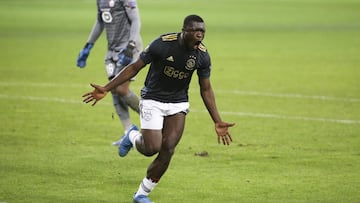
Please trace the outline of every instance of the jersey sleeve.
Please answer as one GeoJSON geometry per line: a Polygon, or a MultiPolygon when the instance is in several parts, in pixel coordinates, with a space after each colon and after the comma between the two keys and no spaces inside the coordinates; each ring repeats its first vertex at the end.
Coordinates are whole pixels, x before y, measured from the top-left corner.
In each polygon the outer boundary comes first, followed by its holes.
{"type": "Polygon", "coordinates": [[[94,44],[100,36],[101,35],[103,30],[104,30],[104,26],[103,23],[98,20],[96,20],[90,33],[88,39],[88,43],[90,43],[94,44]]]}
{"type": "Polygon", "coordinates": [[[161,42],[160,38],[158,38],[156,39],[148,45],[140,55],[140,59],[146,64],[148,64],[152,62],[158,55],[159,57],[159,52],[160,42],[161,42]]]}
{"type": "Polygon", "coordinates": [[[201,58],[201,62],[200,60],[199,66],[197,70],[197,74],[199,78],[208,78],[210,77],[211,69],[211,61],[210,56],[207,51],[205,52],[204,52],[202,57],[201,58]]]}
{"type": "Polygon", "coordinates": [[[102,22],[101,12],[100,7],[99,1],[97,1],[97,21],[102,22]]]}
{"type": "Polygon", "coordinates": [[[130,36],[129,41],[136,41],[138,37],[138,35],[140,35],[141,24],[141,20],[139,10],[137,6],[137,1],[135,0],[128,0],[126,1],[125,2],[125,8],[127,13],[127,17],[128,17],[130,22],[131,22],[130,32],[130,36]]]}

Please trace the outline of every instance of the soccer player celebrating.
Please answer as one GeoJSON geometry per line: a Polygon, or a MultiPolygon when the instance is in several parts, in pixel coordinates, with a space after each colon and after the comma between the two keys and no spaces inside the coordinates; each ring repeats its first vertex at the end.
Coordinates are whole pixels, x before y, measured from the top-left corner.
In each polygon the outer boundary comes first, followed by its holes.
{"type": "Polygon", "coordinates": [[[150,64],[144,87],[141,90],[140,111],[141,133],[137,130],[130,130],[120,139],[119,154],[122,157],[126,156],[129,151],[133,147],[143,155],[148,156],[158,154],[148,168],[146,176],[142,181],[138,189],[133,198],[136,203],[150,203],[148,195],[155,187],[168,168],[171,159],[183,133],[185,122],[185,118],[189,108],[188,93],[189,84],[191,80],[193,72],[196,70],[200,87],[200,93],[203,101],[215,125],[218,143],[222,142],[224,145],[228,145],[232,142],[232,138],[227,129],[235,124],[222,121],[216,106],[215,98],[210,81],[210,74],[211,66],[210,57],[205,46],[202,43],[205,33],[205,23],[201,17],[197,15],[189,15],[184,20],[182,31],[178,33],[165,34],[154,40],[140,55],[139,59],[135,62],[127,66],[124,71],[119,74],[112,80],[104,86],[100,86],[95,84],[91,84],[94,90],[83,95],[85,103],[93,102],[93,106],[110,91],[120,84],[125,82],[136,75],[141,69],[150,64]]]}
{"type": "MultiPolygon", "coordinates": [[[[140,34],[140,26],[141,28],[140,16],[136,0],[126,0],[122,1],[108,0],[97,0],[97,18],[94,24],[85,47],[80,52],[77,61],[77,66],[83,69],[86,65],[86,61],[94,44],[100,36],[105,28],[106,32],[107,46],[107,53],[105,59],[105,67],[109,81],[126,66],[139,56],[140,52],[142,49],[142,40],[140,34]]],[[[114,107],[122,123],[125,133],[132,129],[138,129],[130,120],[129,107],[138,113],[139,113],[139,99],[129,88],[130,82],[133,78],[130,79],[115,88],[115,87],[111,90],[114,107]]],[[[116,141],[113,145],[117,145],[116,141]]]]}

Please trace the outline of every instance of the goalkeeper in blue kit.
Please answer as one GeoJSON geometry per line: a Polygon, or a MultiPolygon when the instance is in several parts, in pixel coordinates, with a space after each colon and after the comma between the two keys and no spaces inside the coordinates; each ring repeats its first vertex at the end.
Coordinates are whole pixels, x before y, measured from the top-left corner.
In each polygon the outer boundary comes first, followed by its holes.
{"type": "MultiPolygon", "coordinates": [[[[84,48],[80,52],[77,61],[77,66],[81,68],[85,68],[87,59],[95,43],[105,29],[106,33],[107,45],[107,52],[105,58],[105,67],[108,79],[110,80],[126,66],[139,56],[139,54],[142,49],[142,40],[140,34],[140,30],[141,24],[139,11],[136,0],[97,0],[97,17],[84,48]]],[[[125,133],[132,129],[137,129],[136,125],[134,125],[130,118],[129,107],[138,113],[139,113],[139,98],[129,89],[130,81],[135,78],[131,78],[131,79],[118,86],[111,91],[114,106],[116,111],[124,129],[125,133]]],[[[117,145],[118,143],[114,141],[113,145],[117,145]]]]}

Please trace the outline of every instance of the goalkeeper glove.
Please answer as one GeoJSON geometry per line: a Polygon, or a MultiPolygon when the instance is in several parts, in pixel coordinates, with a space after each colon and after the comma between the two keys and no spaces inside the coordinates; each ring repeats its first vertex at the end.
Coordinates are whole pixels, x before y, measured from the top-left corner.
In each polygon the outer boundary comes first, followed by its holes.
{"type": "Polygon", "coordinates": [[[84,68],[86,65],[86,61],[90,53],[90,51],[94,45],[93,43],[86,43],[86,44],[82,50],[80,51],[77,61],[77,66],[81,68],[84,68]]]}
{"type": "Polygon", "coordinates": [[[134,41],[130,41],[127,46],[126,49],[124,49],[121,53],[120,51],[118,64],[125,66],[132,62],[133,58],[133,50],[134,50],[136,46],[134,41]]]}

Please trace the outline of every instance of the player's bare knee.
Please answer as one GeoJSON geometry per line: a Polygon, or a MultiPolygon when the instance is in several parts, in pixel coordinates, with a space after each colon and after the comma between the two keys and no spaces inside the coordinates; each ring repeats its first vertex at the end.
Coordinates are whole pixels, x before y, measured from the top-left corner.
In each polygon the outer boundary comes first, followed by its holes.
{"type": "Polygon", "coordinates": [[[143,154],[148,157],[150,157],[156,154],[157,153],[159,152],[157,151],[145,151],[143,154]]]}
{"type": "Polygon", "coordinates": [[[147,146],[145,152],[143,153],[144,155],[149,157],[154,155],[158,153],[160,151],[160,147],[158,146],[147,146]]]}
{"type": "Polygon", "coordinates": [[[117,86],[115,90],[114,90],[118,95],[122,96],[126,96],[128,94],[129,90],[127,86],[118,86],[118,88],[117,86]]]}

